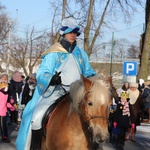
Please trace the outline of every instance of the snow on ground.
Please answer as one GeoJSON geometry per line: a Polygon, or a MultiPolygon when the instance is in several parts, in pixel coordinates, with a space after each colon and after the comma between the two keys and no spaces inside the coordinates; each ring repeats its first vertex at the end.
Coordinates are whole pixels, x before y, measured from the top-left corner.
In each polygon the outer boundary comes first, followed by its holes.
{"type": "Polygon", "coordinates": [[[139,126],[137,126],[137,131],[146,132],[146,133],[150,133],[150,123],[141,123],[141,125],[139,126]]]}
{"type": "Polygon", "coordinates": [[[145,147],[146,147],[150,148],[150,123],[141,123],[141,125],[139,126],[137,126],[137,134],[136,132],[135,137],[136,141],[145,147]]]}

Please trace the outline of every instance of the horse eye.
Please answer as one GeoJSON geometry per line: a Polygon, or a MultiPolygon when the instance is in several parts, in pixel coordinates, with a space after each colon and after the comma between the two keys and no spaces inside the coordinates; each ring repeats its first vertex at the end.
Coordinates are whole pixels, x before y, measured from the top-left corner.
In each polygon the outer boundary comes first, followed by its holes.
{"type": "Polygon", "coordinates": [[[88,102],[88,105],[91,106],[93,105],[92,102],[88,102]]]}

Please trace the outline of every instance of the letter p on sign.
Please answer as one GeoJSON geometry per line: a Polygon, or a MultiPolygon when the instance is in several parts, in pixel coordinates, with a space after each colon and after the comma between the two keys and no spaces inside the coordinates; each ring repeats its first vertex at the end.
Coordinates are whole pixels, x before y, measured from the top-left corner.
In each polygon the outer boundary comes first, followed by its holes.
{"type": "Polygon", "coordinates": [[[137,74],[137,62],[124,62],[123,71],[123,75],[136,76],[137,74]]]}

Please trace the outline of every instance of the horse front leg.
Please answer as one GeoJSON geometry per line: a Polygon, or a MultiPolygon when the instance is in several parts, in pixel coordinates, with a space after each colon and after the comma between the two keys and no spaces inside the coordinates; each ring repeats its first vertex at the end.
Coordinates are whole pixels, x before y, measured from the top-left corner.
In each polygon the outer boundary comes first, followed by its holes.
{"type": "Polygon", "coordinates": [[[98,145],[98,143],[94,143],[94,147],[91,149],[89,150],[104,150],[103,147],[103,143],[99,143],[98,145]]]}
{"type": "Polygon", "coordinates": [[[41,150],[48,150],[46,147],[46,140],[43,136],[42,139],[41,146],[41,150]]]}
{"type": "Polygon", "coordinates": [[[97,150],[104,150],[103,147],[103,143],[100,143],[98,146],[97,150]]]}

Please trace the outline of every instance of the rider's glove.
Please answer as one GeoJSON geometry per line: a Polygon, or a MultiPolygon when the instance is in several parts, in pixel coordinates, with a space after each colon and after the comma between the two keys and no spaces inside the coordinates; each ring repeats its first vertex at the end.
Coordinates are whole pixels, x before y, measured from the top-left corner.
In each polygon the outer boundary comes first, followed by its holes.
{"type": "Polygon", "coordinates": [[[52,86],[56,85],[60,85],[61,83],[61,76],[59,76],[61,72],[57,73],[52,77],[50,84],[52,86]]]}

